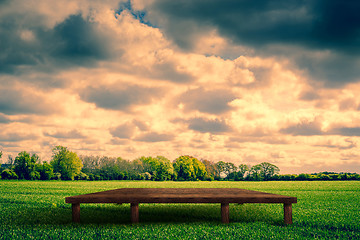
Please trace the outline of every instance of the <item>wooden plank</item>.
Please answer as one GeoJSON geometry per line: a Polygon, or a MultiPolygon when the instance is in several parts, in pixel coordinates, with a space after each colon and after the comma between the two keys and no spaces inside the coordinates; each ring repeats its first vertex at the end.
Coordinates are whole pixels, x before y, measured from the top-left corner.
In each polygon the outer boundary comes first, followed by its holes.
{"type": "Polygon", "coordinates": [[[134,225],[134,223],[138,223],[139,221],[139,204],[137,203],[131,203],[131,221],[134,225]]]}
{"type": "Polygon", "coordinates": [[[81,195],[76,196],[66,197],[65,201],[72,204],[73,212],[73,222],[80,222],[80,203],[131,203],[131,222],[135,223],[139,222],[139,203],[221,203],[221,212],[222,222],[227,223],[229,222],[229,203],[237,203],[241,204],[246,203],[280,203],[284,204],[284,221],[287,225],[292,223],[292,203],[297,203],[297,198],[293,197],[249,190],[236,188],[123,188],[119,189],[105,191],[81,195]]]}
{"type": "Polygon", "coordinates": [[[75,223],[80,223],[80,204],[78,203],[73,203],[72,206],[72,221],[75,223]]]}
{"type": "Polygon", "coordinates": [[[229,223],[230,219],[229,221],[229,203],[221,203],[221,219],[222,223],[229,223]]]}
{"type": "Polygon", "coordinates": [[[242,189],[214,188],[195,188],[191,189],[179,188],[126,188],[122,189],[119,189],[107,191],[69,197],[65,198],[67,203],[129,203],[133,201],[137,201],[140,203],[217,203],[226,201],[232,203],[296,203],[296,198],[292,197],[254,191],[242,189]]]}
{"type": "Polygon", "coordinates": [[[285,203],[284,206],[284,223],[287,224],[292,224],[292,206],[291,202],[290,204],[285,203]]]}

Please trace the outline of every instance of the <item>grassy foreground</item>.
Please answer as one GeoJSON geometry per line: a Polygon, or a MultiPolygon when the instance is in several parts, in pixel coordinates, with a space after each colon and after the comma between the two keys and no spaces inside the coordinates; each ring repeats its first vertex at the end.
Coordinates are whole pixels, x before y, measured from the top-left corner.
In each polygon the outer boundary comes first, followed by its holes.
{"type": "Polygon", "coordinates": [[[116,238],[127,239],[267,239],[360,239],[360,181],[294,182],[169,182],[131,181],[66,182],[61,181],[0,181],[0,239],[112,239],[116,238]],[[242,188],[298,197],[298,203],[293,205],[293,225],[287,226],[283,225],[283,215],[282,204],[230,204],[230,219],[231,223],[227,225],[221,224],[220,204],[140,204],[140,224],[130,225],[130,209],[129,204],[81,204],[81,224],[72,224],[71,219],[71,205],[65,203],[64,197],[124,187],[205,187],[220,187],[242,188]]]}

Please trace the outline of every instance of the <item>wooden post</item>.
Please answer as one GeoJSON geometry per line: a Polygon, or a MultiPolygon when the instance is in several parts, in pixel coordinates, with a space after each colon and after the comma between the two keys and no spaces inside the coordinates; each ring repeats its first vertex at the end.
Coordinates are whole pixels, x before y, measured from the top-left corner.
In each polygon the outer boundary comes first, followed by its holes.
{"type": "Polygon", "coordinates": [[[287,224],[292,224],[292,204],[290,203],[284,203],[284,223],[287,224]]]}
{"type": "Polygon", "coordinates": [[[139,204],[137,203],[131,203],[131,222],[134,223],[138,223],[139,221],[139,204]]]}
{"type": "Polygon", "coordinates": [[[222,223],[229,223],[229,203],[221,203],[221,219],[222,223]]]}
{"type": "Polygon", "coordinates": [[[80,223],[80,203],[72,203],[72,221],[75,223],[80,223]]]}

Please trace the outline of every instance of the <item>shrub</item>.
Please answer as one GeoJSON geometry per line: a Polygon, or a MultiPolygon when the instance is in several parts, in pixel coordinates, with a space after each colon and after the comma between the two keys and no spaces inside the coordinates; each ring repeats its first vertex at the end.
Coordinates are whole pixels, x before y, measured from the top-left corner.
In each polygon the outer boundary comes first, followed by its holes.
{"type": "Polygon", "coordinates": [[[18,175],[12,170],[8,169],[6,169],[2,171],[1,176],[2,179],[18,179],[18,175]]]}

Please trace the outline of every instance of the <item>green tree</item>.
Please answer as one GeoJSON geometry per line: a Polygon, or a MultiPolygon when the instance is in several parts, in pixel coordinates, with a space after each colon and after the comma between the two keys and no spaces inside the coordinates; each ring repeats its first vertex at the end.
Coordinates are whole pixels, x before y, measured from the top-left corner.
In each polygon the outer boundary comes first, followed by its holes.
{"type": "Polygon", "coordinates": [[[35,154],[33,154],[30,158],[30,154],[25,151],[19,153],[14,162],[14,170],[20,180],[21,179],[33,180],[41,178],[40,177],[39,172],[36,171],[36,165],[39,160],[39,156],[35,154]]]}
{"type": "Polygon", "coordinates": [[[262,180],[261,173],[261,169],[260,164],[259,164],[252,166],[249,172],[249,174],[247,178],[247,179],[252,180],[258,181],[262,180]]]}
{"type": "Polygon", "coordinates": [[[46,162],[43,162],[43,164],[38,164],[36,168],[37,168],[37,172],[39,172],[40,176],[40,180],[49,180],[53,178],[54,177],[53,166],[46,162]]]}
{"type": "Polygon", "coordinates": [[[263,180],[267,180],[271,179],[274,175],[279,173],[280,171],[280,169],[276,166],[272,164],[267,162],[264,162],[259,164],[260,167],[261,177],[263,180]]]}
{"type": "Polygon", "coordinates": [[[175,161],[173,165],[174,165],[174,169],[177,174],[177,179],[180,180],[184,181],[193,180],[204,180],[207,173],[204,164],[197,159],[193,157],[189,156],[179,156],[175,161]]]}
{"type": "Polygon", "coordinates": [[[72,152],[67,149],[67,147],[59,146],[57,146],[52,149],[53,154],[51,162],[52,167],[53,165],[54,172],[59,172],[61,175],[61,179],[66,180],[74,180],[74,177],[79,174],[83,165],[80,159],[75,152],[72,152]]]}
{"type": "Polygon", "coordinates": [[[156,170],[157,174],[157,178],[156,180],[164,181],[173,179],[174,173],[174,168],[172,164],[169,159],[168,159],[163,156],[157,156],[156,158],[159,163],[158,167],[156,170]]]}
{"type": "Polygon", "coordinates": [[[137,159],[143,163],[142,168],[143,173],[145,174],[146,172],[151,174],[151,179],[159,181],[170,180],[173,178],[174,174],[174,168],[170,160],[162,156],[158,156],[154,158],[152,157],[139,157],[141,158],[137,159]]]}
{"type": "Polygon", "coordinates": [[[204,159],[200,161],[204,164],[207,174],[205,177],[206,180],[214,180],[214,177],[215,179],[217,173],[216,172],[216,166],[214,162],[204,159]]]}
{"type": "Polygon", "coordinates": [[[100,173],[103,179],[110,180],[117,180],[121,174],[121,170],[119,165],[119,160],[113,157],[103,157],[102,156],[101,161],[100,173]]]}
{"type": "Polygon", "coordinates": [[[226,162],[224,165],[224,173],[226,174],[226,178],[229,178],[229,175],[234,172],[236,172],[237,168],[238,167],[234,166],[236,165],[230,162],[226,162]]]}
{"type": "Polygon", "coordinates": [[[216,168],[216,175],[217,179],[220,179],[226,176],[225,169],[226,163],[222,161],[220,161],[215,164],[216,168]]]}
{"type": "Polygon", "coordinates": [[[2,171],[1,174],[1,178],[4,179],[18,179],[18,177],[16,173],[12,170],[8,169],[6,169],[2,171]]]}
{"type": "Polygon", "coordinates": [[[246,175],[249,171],[249,166],[245,164],[240,164],[238,168],[238,174],[239,178],[243,179],[247,176],[246,175]]]}

